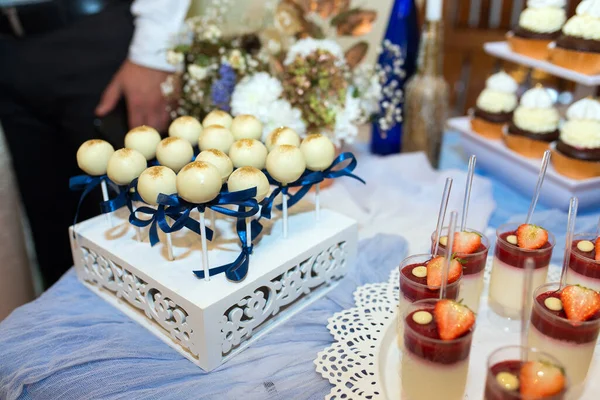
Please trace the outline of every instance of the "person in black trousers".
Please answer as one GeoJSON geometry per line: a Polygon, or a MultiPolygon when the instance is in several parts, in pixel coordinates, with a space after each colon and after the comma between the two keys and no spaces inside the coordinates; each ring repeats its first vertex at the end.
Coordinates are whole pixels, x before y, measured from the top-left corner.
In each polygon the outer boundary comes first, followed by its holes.
{"type": "MultiPolygon", "coordinates": [[[[54,0],[2,9],[7,0],[0,0],[0,121],[8,144],[24,207],[29,220],[38,262],[46,288],[54,283],[73,263],[67,228],[72,224],[80,194],[68,190],[68,178],[79,174],[75,156],[79,145],[85,140],[96,138],[108,140],[117,148],[122,147],[126,128],[146,124],[164,131],[169,120],[159,86],[168,74],[161,62],[167,45],[164,34],[158,39],[151,35],[159,31],[161,20],[169,19],[176,32],[189,5],[189,0],[137,0],[133,2],[122,0],[54,0]],[[164,51],[162,55],[157,54],[156,45],[164,51]],[[113,120],[112,128],[106,124],[113,120]],[[152,21],[158,21],[155,28],[152,21]]],[[[80,221],[98,213],[100,197],[90,197],[85,202],[80,215],[80,221]]]]}

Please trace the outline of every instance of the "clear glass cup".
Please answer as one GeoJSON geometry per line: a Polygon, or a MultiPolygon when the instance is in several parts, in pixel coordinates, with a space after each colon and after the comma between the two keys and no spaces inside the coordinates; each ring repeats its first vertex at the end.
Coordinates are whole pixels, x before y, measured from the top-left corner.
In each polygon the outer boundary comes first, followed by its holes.
{"type": "Polygon", "coordinates": [[[542,351],[551,354],[559,360],[567,369],[572,386],[582,384],[585,380],[592,361],[595,347],[600,331],[600,319],[586,321],[577,323],[569,321],[566,317],[557,315],[545,307],[542,299],[538,300],[538,296],[548,292],[555,293],[559,291],[560,283],[554,282],[540,286],[535,290],[531,318],[531,325],[528,337],[529,346],[537,348],[542,351]]]}
{"type": "Polygon", "coordinates": [[[419,300],[409,305],[403,315],[404,332],[403,337],[404,341],[401,365],[401,373],[402,391],[409,400],[430,400],[434,399],[455,400],[462,400],[464,395],[467,380],[470,351],[475,325],[470,332],[459,338],[447,341],[426,336],[414,328],[419,325],[410,322],[412,313],[418,311],[427,311],[432,314],[438,299],[419,300]]]}
{"type": "Polygon", "coordinates": [[[516,320],[520,319],[522,304],[522,289],[525,273],[525,261],[529,258],[533,258],[535,265],[532,280],[532,287],[537,287],[545,283],[549,265],[555,243],[555,239],[551,232],[548,232],[548,246],[533,250],[523,249],[508,242],[506,237],[511,234],[515,234],[521,223],[507,223],[499,227],[496,232],[497,237],[490,280],[488,303],[493,312],[502,317],[516,320]]]}
{"type": "MultiPolygon", "coordinates": [[[[578,241],[587,240],[595,244],[595,241],[598,236],[594,233],[579,233],[574,236],[572,252],[570,257],[569,268],[567,272],[567,282],[570,284],[578,284],[600,292],[600,261],[597,261],[587,256],[576,248],[578,241]]],[[[593,252],[587,253],[591,256],[593,252]]]]}
{"type": "MultiPolygon", "coordinates": [[[[468,232],[473,232],[477,234],[481,237],[482,249],[470,254],[458,254],[457,257],[460,258],[463,266],[463,274],[460,286],[460,297],[465,305],[475,312],[478,311],[482,292],[484,287],[484,278],[489,246],[489,241],[485,235],[475,230],[468,228],[464,230],[468,232]]],[[[435,248],[436,230],[431,234],[431,251],[433,252],[435,248]]],[[[446,247],[440,244],[438,251],[439,255],[446,255],[446,247]]],[[[441,232],[441,237],[447,236],[448,228],[444,227],[441,232]]]]}
{"type": "MultiPolygon", "coordinates": [[[[497,380],[496,376],[501,372],[508,372],[518,377],[521,366],[521,354],[526,349],[528,353],[527,359],[530,361],[538,361],[546,363],[550,363],[565,370],[563,365],[553,356],[533,348],[517,346],[505,346],[494,351],[488,358],[486,384],[484,394],[484,400],[526,400],[526,398],[522,397],[518,390],[513,391],[509,391],[502,387],[497,380]]],[[[563,391],[556,395],[549,397],[544,397],[544,400],[561,400],[566,398],[566,394],[569,387],[569,380],[567,375],[567,382],[563,391]]]]}

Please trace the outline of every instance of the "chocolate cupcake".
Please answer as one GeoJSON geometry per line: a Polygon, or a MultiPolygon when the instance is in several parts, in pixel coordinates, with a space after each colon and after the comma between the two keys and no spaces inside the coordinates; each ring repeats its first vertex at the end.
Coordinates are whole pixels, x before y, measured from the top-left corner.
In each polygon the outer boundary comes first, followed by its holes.
{"type": "Polygon", "coordinates": [[[486,87],[480,94],[472,113],[471,126],[473,131],[485,137],[493,139],[500,139],[502,136],[503,127],[511,120],[513,111],[517,105],[517,100],[516,93],[518,86],[515,80],[503,70],[489,77],[486,82],[486,87]]]}
{"type": "Polygon", "coordinates": [[[574,179],[586,179],[600,176],[600,102],[590,98],[586,98],[573,103],[567,110],[567,120],[560,129],[560,137],[553,148],[552,161],[555,169],[560,173],[574,179]]]}
{"type": "Polygon", "coordinates": [[[512,31],[507,34],[507,39],[512,51],[537,59],[546,59],[549,55],[548,45],[559,37],[561,33],[561,29],[566,21],[566,14],[564,9],[566,2],[565,0],[528,0],[527,7],[520,15],[518,24],[512,31]]]}
{"type": "Polygon", "coordinates": [[[591,75],[600,73],[600,0],[584,0],[577,7],[576,14],[567,21],[562,30],[562,34],[556,41],[550,51],[550,61],[559,66],[580,72],[586,74],[591,75]]]}
{"type": "Polygon", "coordinates": [[[539,158],[543,157],[544,152],[549,149],[550,143],[558,139],[559,133],[558,127],[560,119],[559,114],[550,95],[547,90],[540,85],[524,93],[521,99],[519,107],[515,110],[512,121],[509,125],[506,133],[503,138],[506,145],[514,151],[528,158],[539,158]]]}

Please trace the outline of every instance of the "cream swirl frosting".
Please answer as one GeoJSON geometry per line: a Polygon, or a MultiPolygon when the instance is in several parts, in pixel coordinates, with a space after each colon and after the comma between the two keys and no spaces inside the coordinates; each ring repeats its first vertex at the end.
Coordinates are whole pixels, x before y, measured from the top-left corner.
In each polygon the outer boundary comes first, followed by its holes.
{"type": "Polygon", "coordinates": [[[518,86],[514,79],[504,71],[501,71],[489,77],[486,81],[486,88],[480,93],[476,103],[478,108],[491,113],[510,112],[516,108],[517,104],[517,100],[516,93],[518,86]]]}
{"type": "Polygon", "coordinates": [[[519,128],[533,133],[542,134],[555,131],[558,127],[560,119],[559,113],[553,106],[554,102],[547,90],[541,87],[537,87],[527,91],[523,95],[519,106],[515,111],[513,118],[514,124],[519,128]]]}
{"type": "Polygon", "coordinates": [[[600,148],[600,102],[594,99],[586,98],[573,103],[568,109],[567,114],[568,121],[562,126],[561,130],[560,139],[565,143],[574,147],[581,148],[600,148]]]}
{"type": "Polygon", "coordinates": [[[583,0],[577,7],[576,14],[567,21],[562,30],[564,34],[575,37],[579,37],[585,39],[600,40],[600,0],[583,0]]]}
{"type": "Polygon", "coordinates": [[[526,9],[521,12],[519,19],[519,26],[530,31],[540,33],[550,33],[560,31],[566,20],[566,14],[564,8],[566,0],[528,0],[526,9]]]}

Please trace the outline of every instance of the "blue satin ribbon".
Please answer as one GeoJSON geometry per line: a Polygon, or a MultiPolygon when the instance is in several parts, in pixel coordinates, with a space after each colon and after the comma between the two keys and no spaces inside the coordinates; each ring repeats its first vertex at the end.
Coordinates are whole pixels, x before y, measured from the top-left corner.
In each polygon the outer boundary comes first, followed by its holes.
{"type": "MultiPolygon", "coordinates": [[[[247,234],[246,230],[245,219],[239,218],[236,224],[236,230],[241,243],[241,251],[238,257],[231,263],[215,268],[209,269],[209,276],[214,276],[224,272],[228,280],[235,282],[242,281],[246,276],[249,270],[250,256],[253,251],[253,245],[247,246],[247,234]]],[[[251,237],[254,238],[258,237],[262,230],[262,225],[254,218],[251,223],[251,237]]],[[[205,274],[203,270],[195,270],[194,273],[197,277],[203,279],[205,278],[205,274]]],[[[240,206],[237,211],[244,212],[240,206]]]]}
{"type": "Polygon", "coordinates": [[[77,223],[81,205],[86,196],[103,181],[110,182],[106,174],[104,175],[96,176],[82,175],[74,176],[69,179],[69,189],[72,191],[82,191],[77,207],[76,212],[74,219],[73,226],[77,223]]]}
{"type": "Polygon", "coordinates": [[[119,194],[115,198],[101,203],[101,209],[102,213],[108,213],[113,212],[126,205],[130,212],[133,212],[133,201],[143,201],[143,200],[137,191],[137,186],[138,178],[135,178],[129,185],[125,185],[117,186],[119,194]]]}

